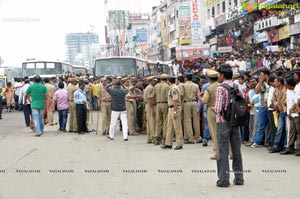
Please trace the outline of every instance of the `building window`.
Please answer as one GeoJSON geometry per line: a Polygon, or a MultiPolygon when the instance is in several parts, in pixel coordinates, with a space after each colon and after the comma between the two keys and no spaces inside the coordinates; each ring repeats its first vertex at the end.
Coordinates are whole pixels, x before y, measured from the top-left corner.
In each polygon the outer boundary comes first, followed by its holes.
{"type": "Polygon", "coordinates": [[[223,1],[222,4],[222,13],[225,13],[226,7],[225,1],[223,1]]]}
{"type": "Polygon", "coordinates": [[[220,13],[220,4],[217,4],[217,9],[216,14],[219,15],[220,13]]]}
{"type": "Polygon", "coordinates": [[[215,15],[215,7],[213,5],[212,10],[212,16],[214,19],[215,15]]]}

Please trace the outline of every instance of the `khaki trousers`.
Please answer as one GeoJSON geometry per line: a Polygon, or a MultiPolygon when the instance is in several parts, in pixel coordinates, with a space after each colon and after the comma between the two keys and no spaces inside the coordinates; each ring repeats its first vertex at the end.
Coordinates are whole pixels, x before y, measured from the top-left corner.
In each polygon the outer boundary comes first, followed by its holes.
{"type": "Polygon", "coordinates": [[[155,116],[153,116],[153,108],[150,106],[152,105],[146,104],[145,109],[146,109],[147,125],[147,142],[152,142],[154,138],[155,134],[155,129],[156,123],[155,116]]]}
{"type": "Polygon", "coordinates": [[[48,124],[53,125],[54,123],[54,117],[53,119],[55,107],[54,106],[54,101],[53,99],[49,99],[49,106],[47,112],[47,122],[48,124]]]}
{"type": "Polygon", "coordinates": [[[215,113],[212,108],[213,107],[208,107],[207,112],[208,127],[209,129],[210,135],[212,139],[214,146],[214,151],[218,151],[219,147],[218,146],[217,136],[216,132],[217,128],[216,117],[215,113]]]}
{"type": "Polygon", "coordinates": [[[69,131],[77,131],[78,129],[77,124],[76,109],[76,104],[72,101],[70,101],[69,104],[69,114],[70,112],[69,119],[69,131]]]}
{"type": "Polygon", "coordinates": [[[136,108],[136,104],[135,100],[134,102],[128,102],[126,101],[127,118],[128,128],[129,135],[130,134],[132,134],[136,132],[136,112],[137,106],[136,108]]]}
{"type": "Polygon", "coordinates": [[[184,131],[187,137],[188,141],[192,142],[197,141],[201,141],[202,139],[200,135],[200,126],[199,122],[200,122],[199,116],[197,112],[197,102],[195,101],[191,102],[184,102],[183,108],[184,116],[183,114],[184,120],[184,131]]]}
{"type": "Polygon", "coordinates": [[[102,102],[101,104],[102,118],[102,131],[108,133],[109,131],[111,116],[111,103],[102,102]]]}
{"type": "Polygon", "coordinates": [[[154,136],[156,140],[160,141],[162,138],[163,143],[165,143],[167,128],[168,108],[168,104],[166,103],[159,103],[157,104],[156,117],[156,125],[155,136],[154,136]]]}
{"type": "Polygon", "coordinates": [[[179,146],[183,146],[183,134],[181,122],[181,109],[182,108],[178,107],[177,115],[176,119],[174,119],[173,114],[173,108],[169,108],[168,117],[167,127],[166,140],[165,145],[172,146],[173,142],[174,134],[175,131],[176,141],[176,145],[179,146]]]}

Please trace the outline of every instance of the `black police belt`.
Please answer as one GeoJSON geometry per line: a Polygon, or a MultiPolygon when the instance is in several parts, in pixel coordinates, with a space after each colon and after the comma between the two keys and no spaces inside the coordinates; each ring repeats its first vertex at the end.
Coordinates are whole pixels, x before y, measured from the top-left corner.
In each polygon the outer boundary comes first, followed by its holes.
{"type": "Polygon", "coordinates": [[[159,104],[163,103],[167,103],[167,101],[162,101],[164,102],[156,102],[159,104]]]}
{"type": "MultiPolygon", "coordinates": [[[[170,105],[172,106],[167,106],[170,108],[174,108],[174,105],[170,105]]],[[[180,107],[180,105],[176,105],[179,107],[180,107]]]]}

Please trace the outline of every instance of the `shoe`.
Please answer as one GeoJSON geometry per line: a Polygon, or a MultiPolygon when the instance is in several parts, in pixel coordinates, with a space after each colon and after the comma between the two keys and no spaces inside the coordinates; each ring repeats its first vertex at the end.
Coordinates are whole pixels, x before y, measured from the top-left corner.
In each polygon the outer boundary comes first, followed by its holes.
{"type": "Polygon", "coordinates": [[[160,147],[163,149],[172,149],[172,146],[164,145],[160,147]]]}
{"type": "Polygon", "coordinates": [[[218,154],[216,154],[211,157],[209,158],[212,160],[218,160],[219,157],[218,154]]]}
{"type": "Polygon", "coordinates": [[[285,150],[280,152],[280,155],[290,155],[294,153],[294,151],[290,149],[285,149],[285,150]]]}
{"type": "Polygon", "coordinates": [[[229,187],[230,185],[229,181],[228,183],[222,183],[218,180],[216,184],[217,187],[229,187]]]}
{"type": "Polygon", "coordinates": [[[35,134],[35,137],[39,137],[43,134],[41,133],[39,134],[35,134]]]}
{"type": "Polygon", "coordinates": [[[61,131],[65,133],[66,132],[67,132],[65,128],[64,130],[61,131]]]}
{"type": "Polygon", "coordinates": [[[248,142],[245,144],[247,147],[251,147],[252,144],[253,146],[253,142],[248,142]]]}
{"type": "Polygon", "coordinates": [[[234,179],[233,183],[236,185],[244,185],[244,180],[243,179],[239,180],[234,179]]]}
{"type": "Polygon", "coordinates": [[[176,150],[180,150],[184,148],[181,146],[177,146],[173,149],[176,150]]]}
{"type": "Polygon", "coordinates": [[[160,141],[156,140],[155,139],[154,145],[160,145],[160,141]]]}
{"type": "Polygon", "coordinates": [[[264,143],[264,147],[269,147],[270,145],[270,143],[264,143]]]}
{"type": "Polygon", "coordinates": [[[194,143],[199,144],[197,143],[202,143],[202,140],[198,140],[194,143]]]}
{"type": "Polygon", "coordinates": [[[147,144],[152,144],[152,141],[147,141],[147,144]]]}
{"type": "Polygon", "coordinates": [[[128,141],[128,139],[124,139],[124,141],[128,141]]]}
{"type": "Polygon", "coordinates": [[[107,137],[108,139],[113,140],[114,140],[114,139],[108,136],[107,137]]]}
{"type": "Polygon", "coordinates": [[[184,144],[195,144],[195,142],[187,141],[185,141],[184,144]]]}
{"type": "Polygon", "coordinates": [[[69,130],[69,133],[73,133],[74,131],[73,130],[69,130]]]}
{"type": "Polygon", "coordinates": [[[86,133],[81,131],[79,132],[77,133],[79,134],[84,134],[86,133]]]}
{"type": "Polygon", "coordinates": [[[269,150],[269,153],[279,153],[280,151],[280,150],[276,148],[273,148],[269,150]]]}
{"type": "Polygon", "coordinates": [[[254,143],[249,147],[254,148],[258,148],[263,146],[255,143],[254,143]]]}
{"type": "Polygon", "coordinates": [[[204,147],[208,146],[207,140],[203,139],[203,145],[204,147]]]}
{"type": "Polygon", "coordinates": [[[85,131],[83,132],[88,133],[92,132],[93,131],[88,129],[85,131]]]}
{"type": "Polygon", "coordinates": [[[300,156],[300,150],[299,150],[295,152],[295,156],[300,156]]]}
{"type": "Polygon", "coordinates": [[[105,136],[106,134],[106,132],[104,132],[103,131],[102,136],[105,136]]]}

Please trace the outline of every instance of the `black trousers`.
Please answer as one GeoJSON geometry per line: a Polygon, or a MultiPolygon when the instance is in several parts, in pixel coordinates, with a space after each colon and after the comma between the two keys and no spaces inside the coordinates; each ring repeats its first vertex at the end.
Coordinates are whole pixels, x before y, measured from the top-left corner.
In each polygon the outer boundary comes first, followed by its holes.
{"type": "Polygon", "coordinates": [[[87,115],[87,110],[86,105],[82,104],[76,104],[76,114],[77,120],[78,132],[87,132],[87,130],[88,130],[86,125],[87,115]]]}

